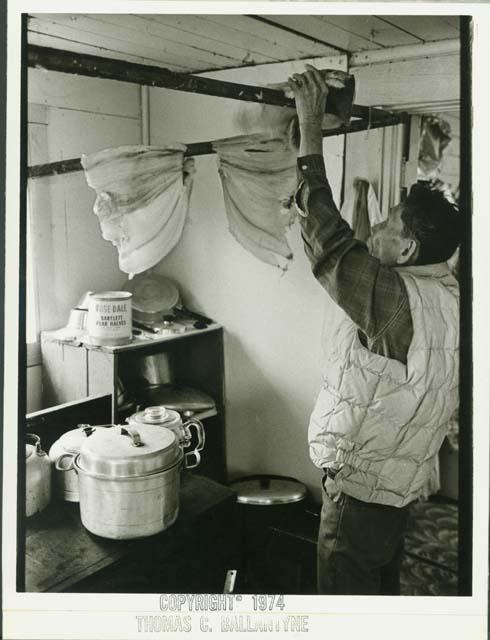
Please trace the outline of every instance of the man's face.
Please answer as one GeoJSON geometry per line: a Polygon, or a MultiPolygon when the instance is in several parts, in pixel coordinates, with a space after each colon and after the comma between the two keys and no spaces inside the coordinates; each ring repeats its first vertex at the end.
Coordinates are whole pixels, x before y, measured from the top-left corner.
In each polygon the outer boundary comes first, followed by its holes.
{"type": "Polygon", "coordinates": [[[407,244],[407,238],[403,238],[403,222],[401,218],[403,207],[399,204],[391,209],[386,220],[376,225],[371,228],[371,236],[367,239],[367,244],[370,254],[379,259],[382,264],[389,266],[395,266],[405,261],[399,259],[402,256],[407,244]]]}

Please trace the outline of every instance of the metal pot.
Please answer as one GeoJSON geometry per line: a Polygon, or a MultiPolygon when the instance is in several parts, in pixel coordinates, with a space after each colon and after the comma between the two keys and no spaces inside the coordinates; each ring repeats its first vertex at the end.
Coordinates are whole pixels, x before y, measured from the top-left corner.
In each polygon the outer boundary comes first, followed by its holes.
{"type": "Polygon", "coordinates": [[[142,423],[137,429],[120,425],[96,431],[83,442],[77,455],[67,453],[60,456],[56,463],[56,468],[61,471],[74,469],[78,475],[81,519],[84,526],[94,534],[111,539],[132,539],[160,533],[176,521],[179,507],[180,471],[183,466],[190,469],[198,465],[199,453],[193,465],[186,462],[193,452],[185,455],[175,434],[170,430],[142,423]]]}
{"type": "Polygon", "coordinates": [[[188,411],[192,414],[216,409],[216,404],[210,396],[202,391],[189,387],[180,386],[169,384],[150,384],[140,389],[135,389],[134,394],[137,402],[144,406],[150,406],[161,405],[168,409],[174,410],[185,416],[188,411]]]}
{"type": "MultiPolygon", "coordinates": [[[[84,441],[95,432],[96,427],[85,424],[80,424],[77,428],[64,433],[51,447],[49,451],[49,457],[53,463],[57,462],[63,454],[78,454],[84,441]]],[[[75,470],[71,469],[61,471],[55,470],[55,484],[58,495],[64,500],[71,502],[79,502],[79,497],[78,478],[75,470]]]]}
{"type": "Polygon", "coordinates": [[[176,436],[182,448],[186,448],[190,447],[192,438],[192,429],[195,429],[197,443],[190,455],[196,456],[196,467],[200,460],[200,456],[199,452],[203,450],[205,443],[205,434],[203,425],[198,419],[191,419],[183,423],[178,411],[168,409],[161,405],[149,407],[128,417],[127,422],[133,427],[137,429],[142,425],[153,425],[166,428],[172,431],[176,436]]]}
{"type": "Polygon", "coordinates": [[[141,386],[167,384],[172,383],[176,377],[176,368],[177,363],[175,354],[171,352],[162,352],[162,353],[146,355],[135,361],[133,375],[136,379],[137,386],[141,386]]]}
{"type": "Polygon", "coordinates": [[[42,450],[39,436],[29,433],[25,435],[28,442],[26,445],[26,517],[31,516],[38,512],[42,511],[49,503],[51,498],[51,475],[52,469],[50,460],[46,453],[42,450]]]}

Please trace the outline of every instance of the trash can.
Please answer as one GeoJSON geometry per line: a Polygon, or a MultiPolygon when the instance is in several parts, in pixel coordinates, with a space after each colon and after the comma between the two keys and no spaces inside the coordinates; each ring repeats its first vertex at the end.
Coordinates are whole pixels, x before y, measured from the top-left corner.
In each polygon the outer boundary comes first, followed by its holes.
{"type": "Polygon", "coordinates": [[[266,560],[274,537],[274,531],[286,527],[303,512],[303,502],[307,495],[307,488],[295,478],[284,476],[262,474],[243,477],[230,483],[231,488],[237,493],[237,516],[241,526],[241,536],[242,560],[237,583],[241,592],[248,593],[267,592],[267,585],[275,583],[270,574],[273,569],[266,560]]]}

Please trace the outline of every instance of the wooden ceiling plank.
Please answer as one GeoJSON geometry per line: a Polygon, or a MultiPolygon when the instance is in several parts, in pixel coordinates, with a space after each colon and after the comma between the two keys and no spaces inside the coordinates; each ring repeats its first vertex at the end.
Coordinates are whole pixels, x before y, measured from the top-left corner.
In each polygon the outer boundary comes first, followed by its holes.
{"type": "Polygon", "coordinates": [[[400,27],[426,42],[449,39],[455,38],[459,36],[459,28],[450,25],[443,20],[443,16],[432,15],[424,16],[411,16],[398,15],[394,16],[383,16],[381,17],[394,25],[400,27]]]}
{"type": "Polygon", "coordinates": [[[430,113],[439,110],[439,105],[444,103],[454,109],[454,104],[459,101],[460,88],[459,77],[459,55],[450,55],[424,59],[423,63],[418,60],[401,61],[397,62],[380,64],[351,70],[356,79],[356,99],[362,104],[385,107],[392,111],[395,106],[411,112],[407,105],[410,104],[417,108],[425,104],[430,104],[430,113]],[[406,92],[409,86],[411,91],[406,92]]]}
{"type": "Polygon", "coordinates": [[[163,27],[157,23],[143,19],[139,16],[127,15],[101,15],[94,18],[108,25],[122,29],[125,33],[132,32],[134,37],[142,38],[146,45],[150,44],[157,49],[165,48],[169,51],[175,52],[180,56],[186,56],[193,60],[197,57],[204,62],[210,63],[215,66],[235,64],[240,62],[240,57],[235,50],[234,55],[218,52],[204,39],[200,42],[192,44],[182,40],[180,32],[174,29],[163,27]]]}
{"type": "Polygon", "coordinates": [[[361,37],[368,41],[373,43],[378,47],[386,47],[410,44],[415,44],[420,42],[417,38],[405,33],[381,20],[380,18],[371,15],[361,16],[332,16],[322,16],[323,21],[341,28],[358,37],[361,37]]]}
{"type": "Polygon", "coordinates": [[[139,32],[128,28],[123,24],[108,24],[90,17],[60,15],[48,20],[31,18],[29,22],[29,30],[56,36],[68,38],[73,41],[79,40],[84,43],[113,49],[119,51],[125,51],[129,54],[168,65],[174,65],[191,70],[196,70],[196,64],[202,70],[236,63],[236,61],[216,55],[211,52],[196,52],[191,49],[184,51],[179,44],[175,45],[166,43],[160,38],[145,35],[144,31],[139,32]]]}
{"type": "Polygon", "coordinates": [[[457,29],[459,34],[460,30],[460,16],[456,15],[447,15],[443,16],[439,16],[440,20],[457,29]]]}
{"type": "Polygon", "coordinates": [[[268,24],[255,19],[254,16],[222,15],[208,17],[214,22],[242,31],[246,34],[251,33],[262,38],[269,43],[284,49],[287,54],[290,58],[299,57],[304,57],[327,56],[336,52],[335,49],[326,45],[309,40],[305,37],[281,29],[280,26],[268,24]]]}
{"type": "Polygon", "coordinates": [[[359,37],[343,29],[339,28],[332,24],[326,24],[323,16],[287,15],[266,15],[267,19],[278,24],[293,28],[300,32],[302,31],[319,39],[326,42],[326,44],[343,51],[351,51],[367,49],[375,49],[379,46],[365,38],[359,37]]]}
{"type": "MultiPolygon", "coordinates": [[[[29,32],[28,37],[29,44],[69,51],[76,53],[95,55],[119,60],[151,65],[160,64],[164,64],[160,61],[157,61],[140,56],[133,56],[124,51],[117,51],[109,48],[96,45],[86,44],[64,38],[49,35],[36,32],[29,32]]],[[[185,73],[189,73],[191,69],[174,64],[168,64],[167,67],[174,71],[185,73]]]]}
{"type": "Polygon", "coordinates": [[[234,66],[242,64],[242,59],[246,51],[236,47],[211,41],[202,33],[182,35],[182,30],[165,25],[144,15],[126,15],[122,16],[104,15],[99,18],[109,24],[128,24],[132,28],[145,34],[161,43],[163,38],[165,42],[171,43],[172,50],[177,50],[199,56],[203,59],[213,56],[214,63],[220,57],[224,66],[234,66]]]}
{"type": "Polygon", "coordinates": [[[205,36],[212,43],[225,43],[243,51],[256,62],[273,62],[280,61],[288,54],[285,50],[264,39],[232,29],[224,29],[223,25],[208,19],[208,16],[159,14],[150,17],[162,24],[177,28],[187,35],[181,37],[187,39],[194,35],[205,36]]]}
{"type": "MultiPolygon", "coordinates": [[[[257,21],[268,24],[274,27],[276,31],[280,29],[282,33],[289,33],[299,37],[304,41],[305,39],[320,46],[323,53],[327,49],[330,53],[330,55],[346,54],[347,52],[338,47],[332,47],[331,44],[327,43],[323,40],[319,39],[307,32],[300,32],[295,27],[276,24],[266,16],[260,15],[250,15],[249,17],[257,21]]],[[[326,57],[323,54],[322,57],[326,57]]]]}
{"type": "Polygon", "coordinates": [[[154,49],[145,47],[140,45],[136,45],[120,39],[111,37],[107,35],[95,34],[82,30],[78,27],[72,27],[58,23],[54,24],[46,21],[41,24],[35,24],[29,32],[29,39],[31,33],[36,33],[47,36],[52,36],[63,40],[67,40],[74,44],[78,42],[81,45],[90,45],[106,51],[116,51],[142,60],[143,58],[164,66],[172,67],[176,65],[189,71],[192,70],[192,66],[183,62],[181,58],[177,58],[162,51],[158,57],[154,49]]]}

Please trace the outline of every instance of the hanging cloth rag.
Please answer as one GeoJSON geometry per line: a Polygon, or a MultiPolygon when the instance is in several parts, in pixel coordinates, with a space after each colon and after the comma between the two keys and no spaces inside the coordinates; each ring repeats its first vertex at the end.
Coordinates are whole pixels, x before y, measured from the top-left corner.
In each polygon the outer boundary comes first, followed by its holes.
{"type": "Polygon", "coordinates": [[[418,180],[437,180],[445,152],[452,138],[450,124],[446,121],[439,117],[431,115],[422,118],[422,127],[419,145],[418,167],[417,176],[418,180]]]}
{"type": "Polygon", "coordinates": [[[130,277],[154,266],[173,249],[181,237],[187,214],[194,172],[194,159],[184,159],[185,146],[177,142],[160,147],[153,147],[137,145],[107,149],[88,155],[83,155],[81,161],[88,185],[96,191],[97,195],[93,209],[99,220],[103,238],[113,243],[118,248],[119,268],[130,277]]]}
{"type": "Polygon", "coordinates": [[[218,167],[223,189],[225,206],[230,232],[244,248],[261,260],[285,270],[293,255],[286,237],[286,232],[296,215],[291,207],[296,186],[296,154],[290,147],[287,137],[270,139],[261,135],[252,135],[221,140],[212,143],[218,157],[218,167]]]}
{"type": "Polygon", "coordinates": [[[354,232],[355,238],[365,242],[369,236],[371,227],[383,221],[383,217],[381,213],[373,187],[366,179],[359,178],[355,178],[353,182],[353,189],[349,190],[346,198],[341,208],[341,214],[351,227],[354,232]]]}

